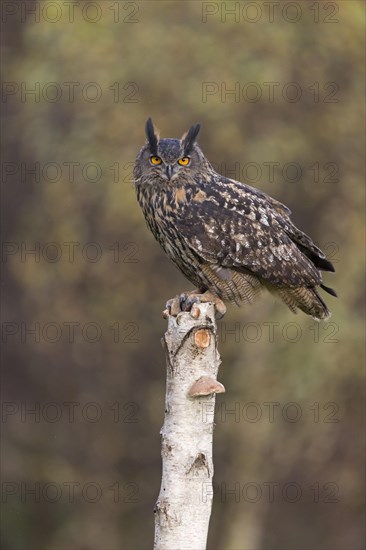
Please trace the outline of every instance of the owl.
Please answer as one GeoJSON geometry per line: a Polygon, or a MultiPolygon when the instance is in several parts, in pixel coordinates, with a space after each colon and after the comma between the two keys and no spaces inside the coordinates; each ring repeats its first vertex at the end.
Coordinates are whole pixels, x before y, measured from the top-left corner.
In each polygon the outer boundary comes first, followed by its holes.
{"type": "MultiPolygon", "coordinates": [[[[226,310],[225,303],[245,304],[252,303],[261,291],[265,289],[279,298],[295,313],[299,309],[318,320],[327,320],[331,314],[319,293],[319,287],[335,297],[335,291],[322,283],[321,271],[334,271],[333,265],[307,235],[297,228],[290,219],[290,210],[280,202],[263,192],[248,185],[223,176],[216,172],[204,155],[196,140],[200,129],[200,124],[193,125],[180,139],[160,139],[149,117],[145,127],[147,141],[138,154],[134,169],[134,180],[137,197],[149,228],[165,252],[197,290],[191,293],[183,293],[180,298],[178,310],[188,310],[195,301],[213,301],[219,314],[223,315],[226,310]]],[[[177,306],[169,302],[169,313],[177,315],[177,306]]]]}

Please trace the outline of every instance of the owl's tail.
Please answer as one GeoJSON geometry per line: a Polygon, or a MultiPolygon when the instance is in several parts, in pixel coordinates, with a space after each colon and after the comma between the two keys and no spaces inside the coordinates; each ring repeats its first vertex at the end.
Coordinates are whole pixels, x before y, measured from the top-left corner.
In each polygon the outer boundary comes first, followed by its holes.
{"type": "Polygon", "coordinates": [[[303,287],[298,288],[290,288],[276,289],[276,293],[289,308],[292,312],[296,313],[298,308],[307,314],[312,316],[315,320],[327,320],[331,317],[331,313],[323,300],[317,292],[315,288],[303,287]]]}

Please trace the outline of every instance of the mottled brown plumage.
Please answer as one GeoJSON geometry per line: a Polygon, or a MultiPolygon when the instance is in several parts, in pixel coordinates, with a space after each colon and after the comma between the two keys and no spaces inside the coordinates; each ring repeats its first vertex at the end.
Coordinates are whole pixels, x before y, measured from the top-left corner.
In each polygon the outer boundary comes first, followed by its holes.
{"type": "Polygon", "coordinates": [[[203,293],[207,290],[224,301],[238,303],[251,303],[262,288],[266,288],[281,298],[294,313],[298,308],[317,319],[328,319],[331,313],[317,291],[319,286],[334,296],[335,292],[322,284],[321,271],[334,271],[334,267],[309,237],[294,226],[290,219],[290,211],[286,206],[261,191],[216,173],[195,141],[200,127],[193,125],[182,139],[159,139],[150,118],[146,125],[147,142],[137,156],[134,172],[137,196],[148,226],[166,253],[189,280],[203,293]]]}

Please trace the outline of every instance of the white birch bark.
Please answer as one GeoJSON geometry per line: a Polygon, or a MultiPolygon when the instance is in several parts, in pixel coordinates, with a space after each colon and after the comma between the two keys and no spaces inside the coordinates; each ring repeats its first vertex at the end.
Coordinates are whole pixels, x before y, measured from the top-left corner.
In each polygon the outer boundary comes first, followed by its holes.
{"type": "Polygon", "coordinates": [[[213,466],[212,447],[214,419],[215,393],[221,393],[226,390],[216,379],[220,361],[217,349],[215,314],[213,303],[200,303],[193,306],[191,312],[179,313],[177,317],[168,316],[168,330],[165,334],[163,344],[166,350],[167,370],[165,418],[161,432],[162,444],[162,478],[161,487],[155,510],[155,550],[204,550],[206,546],[213,492],[212,487],[213,466]]]}

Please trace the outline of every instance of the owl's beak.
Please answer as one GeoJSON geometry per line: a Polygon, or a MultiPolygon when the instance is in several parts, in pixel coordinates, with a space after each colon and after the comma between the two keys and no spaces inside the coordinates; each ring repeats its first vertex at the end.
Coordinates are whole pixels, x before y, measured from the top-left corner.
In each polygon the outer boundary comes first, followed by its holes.
{"type": "Polygon", "coordinates": [[[171,179],[173,172],[173,166],[171,165],[167,165],[166,168],[166,173],[169,180],[171,179]]]}

